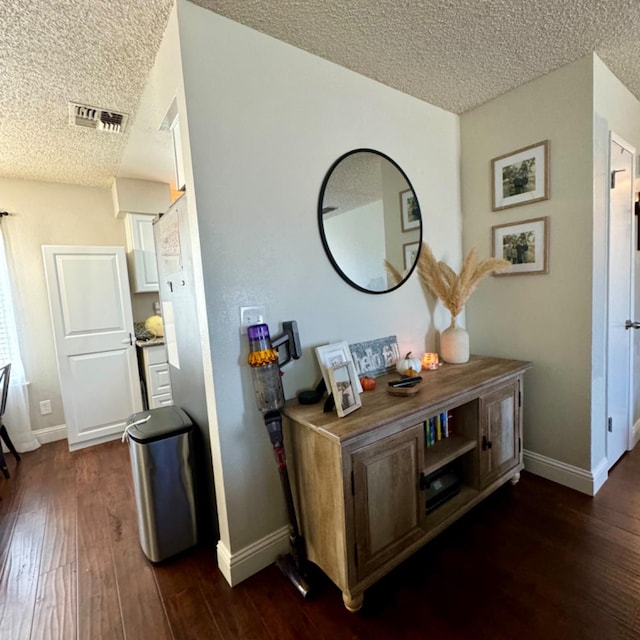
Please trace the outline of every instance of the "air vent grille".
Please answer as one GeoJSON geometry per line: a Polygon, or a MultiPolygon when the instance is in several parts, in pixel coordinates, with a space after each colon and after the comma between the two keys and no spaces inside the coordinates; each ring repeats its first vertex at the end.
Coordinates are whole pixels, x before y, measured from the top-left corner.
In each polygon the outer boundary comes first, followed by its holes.
{"type": "Polygon", "coordinates": [[[115,133],[123,133],[128,119],[126,114],[118,112],[75,103],[69,103],[69,123],[72,125],[90,128],[115,133]]]}

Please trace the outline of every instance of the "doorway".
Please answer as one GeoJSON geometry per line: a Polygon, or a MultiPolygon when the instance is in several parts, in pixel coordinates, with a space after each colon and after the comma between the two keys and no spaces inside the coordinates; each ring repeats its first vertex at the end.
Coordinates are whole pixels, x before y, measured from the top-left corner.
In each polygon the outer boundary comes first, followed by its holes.
{"type": "Polygon", "coordinates": [[[610,141],[610,177],[608,231],[609,252],[608,259],[608,312],[607,335],[607,436],[606,441],[608,470],[612,467],[630,446],[632,421],[631,412],[632,364],[632,332],[627,323],[632,320],[633,252],[633,186],[635,149],[612,133],[610,141]]]}
{"type": "Polygon", "coordinates": [[[70,450],[110,440],[122,435],[128,416],[142,409],[130,296],[125,253],[123,247],[91,247],[46,245],[42,248],[63,404],[67,427],[70,450]]]}

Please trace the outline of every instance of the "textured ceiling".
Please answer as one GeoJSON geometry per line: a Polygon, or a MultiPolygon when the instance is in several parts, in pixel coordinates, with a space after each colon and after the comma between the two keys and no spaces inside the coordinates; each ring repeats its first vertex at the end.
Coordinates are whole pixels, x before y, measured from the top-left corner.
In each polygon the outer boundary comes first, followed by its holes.
{"type": "Polygon", "coordinates": [[[172,0],[33,0],[0,0],[0,176],[107,186],[117,171],[128,133],[122,135],[68,126],[68,101],[134,114],[166,25],[172,0]]]}
{"type": "Polygon", "coordinates": [[[640,96],[640,1],[634,0],[356,0],[194,0],[198,4],[227,17],[455,113],[463,112],[594,51],[636,96],[640,96]]]}
{"type": "MultiPolygon", "coordinates": [[[[315,0],[195,0],[197,4],[447,110],[461,113],[594,51],[635,95],[640,98],[640,0],[315,0]]],[[[128,113],[133,127],[138,103],[164,29],[172,0],[1,0],[0,13],[0,176],[18,177],[106,186],[116,173],[128,137],[68,127],[67,101],[75,101],[128,113]]]]}

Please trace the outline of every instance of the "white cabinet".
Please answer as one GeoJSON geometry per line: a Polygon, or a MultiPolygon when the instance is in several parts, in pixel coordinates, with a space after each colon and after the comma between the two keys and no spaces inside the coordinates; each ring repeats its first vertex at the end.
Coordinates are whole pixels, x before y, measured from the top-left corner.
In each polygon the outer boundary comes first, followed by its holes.
{"type": "Polygon", "coordinates": [[[153,228],[154,215],[140,214],[130,214],[126,215],[125,221],[126,227],[129,265],[132,293],[159,292],[158,274],[154,241],[153,228]]]}
{"type": "Polygon", "coordinates": [[[140,356],[140,367],[146,395],[145,399],[145,403],[150,410],[159,407],[173,405],[173,401],[169,371],[169,365],[167,361],[166,349],[163,343],[153,345],[141,346],[138,348],[140,356]]]}

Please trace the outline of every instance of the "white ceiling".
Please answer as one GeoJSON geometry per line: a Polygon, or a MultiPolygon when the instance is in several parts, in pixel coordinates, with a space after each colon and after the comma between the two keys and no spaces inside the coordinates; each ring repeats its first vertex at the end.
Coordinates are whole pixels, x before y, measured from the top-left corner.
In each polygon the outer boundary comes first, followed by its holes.
{"type": "MultiPolygon", "coordinates": [[[[625,0],[357,0],[195,0],[197,4],[447,110],[461,113],[594,51],[635,95],[640,98],[640,0],[625,0]]],[[[165,27],[172,0],[1,0],[0,19],[0,176],[107,186],[114,175],[121,175],[120,161],[132,128],[143,126],[134,116],[165,27]],[[130,129],[122,135],[69,127],[66,104],[71,100],[130,114],[130,129]]]]}

